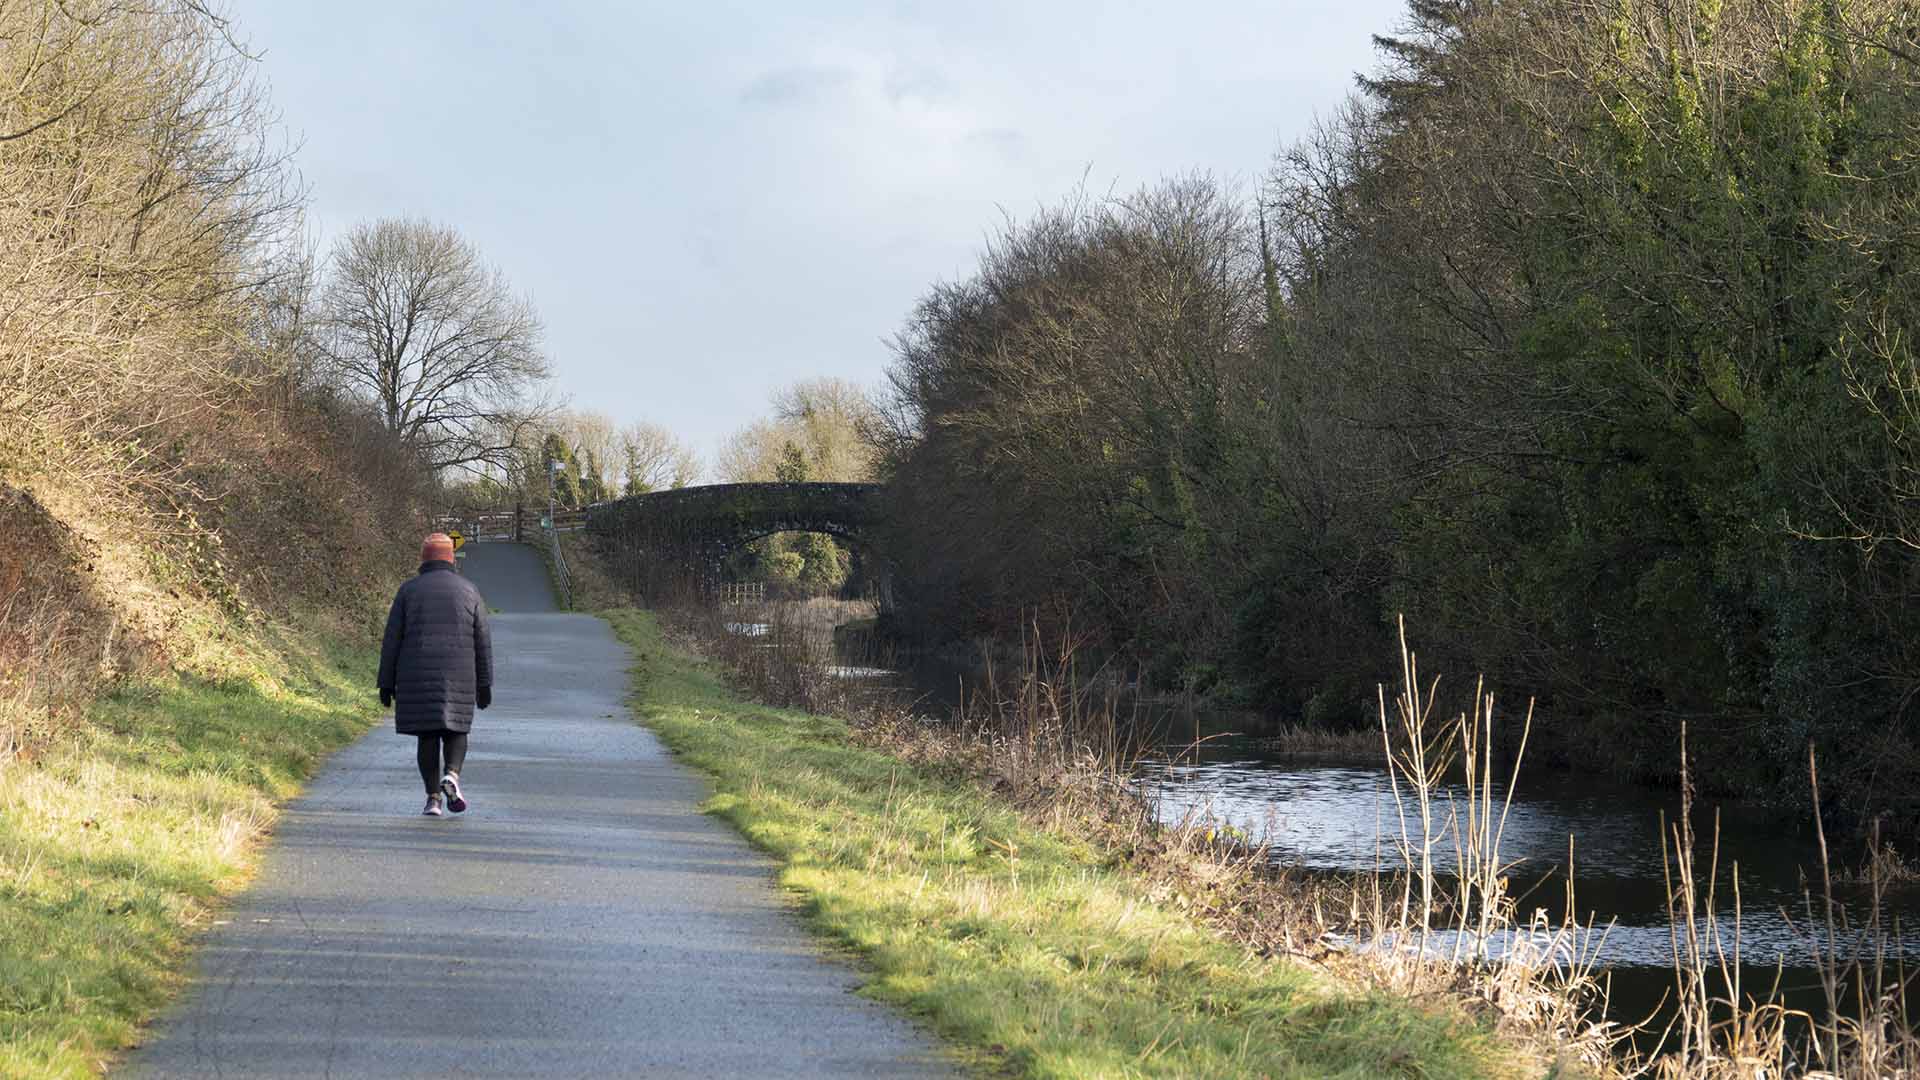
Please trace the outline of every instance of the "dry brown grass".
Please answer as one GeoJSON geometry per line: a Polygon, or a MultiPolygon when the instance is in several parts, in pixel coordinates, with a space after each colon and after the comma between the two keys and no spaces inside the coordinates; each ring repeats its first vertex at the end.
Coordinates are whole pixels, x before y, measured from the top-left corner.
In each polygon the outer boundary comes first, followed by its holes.
{"type": "Polygon", "coordinates": [[[408,495],[419,483],[380,482],[342,462],[338,443],[312,431],[314,416],[262,406],[173,440],[182,464],[164,487],[143,487],[134,475],[91,479],[46,472],[22,472],[17,483],[0,487],[0,713],[0,750],[19,751],[59,734],[101,690],[122,680],[169,670],[215,681],[261,670],[263,633],[275,622],[327,620],[336,624],[313,631],[365,636],[384,589],[412,562],[419,526],[408,495]]]}
{"type": "Polygon", "coordinates": [[[1258,740],[1261,747],[1271,753],[1327,761],[1363,762],[1369,764],[1379,764],[1381,749],[1379,732],[1370,730],[1338,731],[1298,724],[1284,726],[1258,740]]]}
{"type": "Polygon", "coordinates": [[[24,588],[12,587],[0,599],[0,765],[49,738],[75,716],[73,702],[87,698],[93,688],[82,665],[71,662],[46,663],[46,658],[74,656],[86,635],[75,631],[76,620],[43,598],[36,602],[24,588]]]}
{"type": "Polygon", "coordinates": [[[835,628],[849,623],[873,619],[878,613],[877,604],[867,600],[842,600],[830,597],[813,597],[801,600],[729,605],[724,608],[728,621],[761,624],[780,623],[815,637],[822,634],[830,637],[835,628]]]}
{"type": "Polygon", "coordinates": [[[121,632],[112,611],[97,598],[88,575],[98,564],[97,553],[81,534],[58,519],[29,492],[0,484],[0,761],[46,741],[77,716],[80,704],[90,699],[99,686],[120,672],[139,668],[148,658],[141,638],[121,632]]]}

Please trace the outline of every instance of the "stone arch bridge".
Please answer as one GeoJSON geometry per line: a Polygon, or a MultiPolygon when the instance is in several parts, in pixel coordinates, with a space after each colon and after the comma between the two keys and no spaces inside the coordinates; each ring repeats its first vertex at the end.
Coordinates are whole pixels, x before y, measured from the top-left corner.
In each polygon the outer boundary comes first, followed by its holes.
{"type": "Polygon", "coordinates": [[[690,487],[632,496],[595,505],[587,511],[586,528],[609,546],[622,573],[647,596],[655,593],[677,573],[684,583],[690,571],[695,584],[707,589],[717,583],[719,568],[728,553],[745,543],[780,531],[823,532],[871,554],[880,512],[881,485],[844,483],[740,483],[690,487]]]}

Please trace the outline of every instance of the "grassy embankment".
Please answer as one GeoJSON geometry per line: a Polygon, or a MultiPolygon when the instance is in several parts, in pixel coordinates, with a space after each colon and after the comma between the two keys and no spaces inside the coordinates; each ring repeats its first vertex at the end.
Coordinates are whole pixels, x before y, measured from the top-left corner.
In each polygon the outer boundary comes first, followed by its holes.
{"type": "Polygon", "coordinates": [[[1126,869],[1085,842],[1036,828],[969,780],[938,775],[853,743],[839,720],[743,702],[714,670],[671,645],[649,613],[617,609],[605,615],[635,652],[636,710],[684,760],[712,775],[717,790],[707,807],[782,861],[781,883],[798,893],[817,928],[857,950],[873,968],[868,993],[920,1013],[939,1031],[978,1053],[981,1063],[1032,1076],[1211,1076],[1321,1077],[1538,1075],[1539,1069],[1457,1008],[1355,991],[1291,961],[1258,957],[1227,943],[1169,904],[1157,903],[1126,869]]]}
{"type": "Polygon", "coordinates": [[[181,984],[189,945],[219,901],[246,882],[279,802],[294,794],[326,754],[363,732],[377,716],[368,696],[373,660],[368,651],[283,642],[261,651],[247,669],[216,680],[178,676],[136,682],[96,702],[76,730],[28,759],[0,762],[0,1076],[94,1076],[181,984]]]}

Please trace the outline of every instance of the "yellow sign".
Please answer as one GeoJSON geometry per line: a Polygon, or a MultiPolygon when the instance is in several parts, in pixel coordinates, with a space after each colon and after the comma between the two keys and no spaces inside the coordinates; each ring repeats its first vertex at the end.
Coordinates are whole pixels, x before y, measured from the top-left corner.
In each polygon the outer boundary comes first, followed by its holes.
{"type": "Polygon", "coordinates": [[[447,535],[451,539],[454,549],[457,551],[464,546],[466,539],[463,533],[456,529],[449,531],[447,535]]]}

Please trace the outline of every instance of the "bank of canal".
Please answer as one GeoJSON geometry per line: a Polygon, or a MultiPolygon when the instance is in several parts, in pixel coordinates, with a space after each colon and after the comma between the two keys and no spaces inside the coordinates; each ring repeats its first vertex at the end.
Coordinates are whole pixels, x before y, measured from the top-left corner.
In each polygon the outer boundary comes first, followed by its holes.
{"type": "MultiPolygon", "coordinates": [[[[1673,990],[1674,927],[1667,906],[1669,887],[1661,832],[1680,812],[1679,794],[1535,765],[1523,768],[1504,834],[1503,856],[1515,863],[1510,886],[1523,925],[1537,907],[1559,926],[1566,910],[1566,873],[1571,840],[1578,925],[1571,949],[1606,971],[1611,983],[1609,1018],[1629,1025],[1656,1015],[1673,990]]],[[[1313,872],[1345,873],[1398,869],[1400,823],[1385,766],[1318,760],[1286,752],[1249,729],[1260,726],[1244,715],[1128,707],[1159,733],[1158,753],[1143,764],[1138,777],[1162,821],[1173,825],[1196,814],[1232,827],[1266,846],[1275,865],[1313,872]]],[[[1737,950],[1743,987],[1762,997],[1778,978],[1782,1001],[1818,1014],[1824,1007],[1815,949],[1827,949],[1818,846],[1810,824],[1786,820],[1770,809],[1736,801],[1701,799],[1695,805],[1699,873],[1704,877],[1718,821],[1717,932],[1731,959],[1737,950]],[[1734,909],[1736,872],[1741,907],[1734,909]]],[[[1889,968],[1920,963],[1920,888],[1899,886],[1886,893],[1874,935],[1846,931],[1870,924],[1871,892],[1863,883],[1835,884],[1842,929],[1834,941],[1843,955],[1883,956],[1889,968]]],[[[949,665],[929,664],[895,673],[894,684],[939,712],[954,701],[957,686],[977,681],[972,673],[949,665]]],[[[1864,854],[1859,843],[1834,844],[1834,873],[1858,868],[1864,854]]],[[[1451,869],[1455,844],[1447,837],[1434,851],[1440,868],[1451,869]]],[[[1465,792],[1450,784],[1439,795],[1459,803],[1465,792]]],[[[1495,955],[1514,942],[1510,937],[1489,943],[1495,955]]]]}
{"type": "Polygon", "coordinates": [[[1553,1051],[1522,1046],[1460,1000],[1397,997],[1287,957],[1261,955],[1212,932],[1143,873],[1073,827],[1042,828],[956,764],[921,763],[854,740],[842,720],[742,701],[714,668],[679,651],[646,612],[619,610],[604,613],[634,653],[634,710],[682,759],[712,776],[716,791],[707,805],[781,862],[780,882],[800,896],[812,925],[865,958],[871,974],[863,992],[905,1006],[978,1056],[983,1073],[1042,1077],[1113,1076],[1331,1078],[1412,1077],[1538,1077],[1554,1069],[1553,1051]]]}

